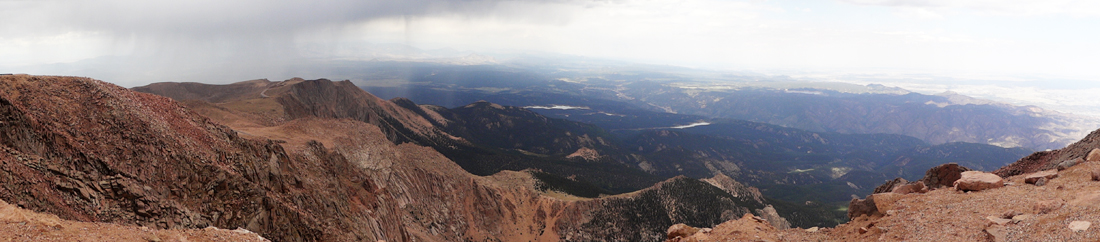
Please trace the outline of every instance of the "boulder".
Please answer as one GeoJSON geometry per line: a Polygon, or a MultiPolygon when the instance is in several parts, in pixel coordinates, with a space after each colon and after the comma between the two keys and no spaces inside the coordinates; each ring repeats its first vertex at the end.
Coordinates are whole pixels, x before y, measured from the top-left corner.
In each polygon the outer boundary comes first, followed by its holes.
{"type": "Polygon", "coordinates": [[[1091,177],[1093,181],[1100,181],[1100,170],[1093,170],[1095,171],[1091,171],[1091,177]]]}
{"type": "Polygon", "coordinates": [[[891,192],[901,194],[918,193],[924,193],[928,191],[928,189],[923,182],[914,182],[898,186],[891,192]]]}
{"type": "Polygon", "coordinates": [[[994,174],[978,171],[966,171],[961,173],[961,178],[957,179],[953,184],[956,189],[962,191],[978,191],[995,188],[1004,187],[1004,181],[1001,177],[994,174]]]}
{"type": "Polygon", "coordinates": [[[949,186],[953,186],[954,182],[960,178],[962,172],[971,171],[971,169],[961,166],[956,163],[949,163],[934,167],[926,171],[926,175],[921,180],[930,190],[949,186]]]}
{"type": "Polygon", "coordinates": [[[1079,232],[1087,230],[1091,225],[1091,222],[1085,221],[1073,221],[1067,226],[1074,232],[1079,232]]]}
{"type": "Polygon", "coordinates": [[[682,223],[679,224],[676,224],[670,227],[667,231],[667,239],[671,240],[677,238],[677,237],[686,238],[691,236],[700,230],[698,228],[692,227],[682,223]]]}
{"type": "Polygon", "coordinates": [[[1061,199],[1055,199],[1051,200],[1045,200],[1036,202],[1033,206],[1033,208],[1037,214],[1045,214],[1051,212],[1060,208],[1065,204],[1065,201],[1061,199]]]}
{"type": "Polygon", "coordinates": [[[985,218],[991,222],[998,225],[1004,225],[1008,223],[1014,221],[1011,219],[1006,219],[995,216],[988,216],[985,218]]]}
{"type": "Polygon", "coordinates": [[[762,209],[755,209],[756,214],[760,214],[760,217],[764,218],[769,224],[778,229],[787,229],[791,227],[789,221],[779,215],[772,205],[768,204],[762,209]]]}
{"type": "Polygon", "coordinates": [[[894,191],[897,187],[904,185],[908,183],[908,181],[904,179],[899,177],[892,180],[890,180],[874,189],[873,193],[883,193],[890,192],[894,191]]]}
{"type": "Polygon", "coordinates": [[[1051,170],[1046,170],[1033,173],[1025,176],[1025,183],[1032,184],[1036,184],[1037,181],[1044,178],[1048,180],[1058,177],[1058,172],[1054,169],[1049,169],[1051,170]]]}
{"type": "Polygon", "coordinates": [[[1064,170],[1077,164],[1081,163],[1081,159],[1079,157],[1078,159],[1068,160],[1062,162],[1057,165],[1057,168],[1059,171],[1064,170]]]}
{"type": "Polygon", "coordinates": [[[1019,223],[1032,217],[1032,215],[1016,215],[1011,218],[1014,224],[1015,223],[1019,223]]]}
{"type": "Polygon", "coordinates": [[[862,215],[873,216],[881,213],[878,211],[874,200],[874,196],[869,196],[865,199],[861,199],[853,198],[850,202],[848,212],[848,217],[852,219],[856,218],[862,215]]]}
{"type": "Polygon", "coordinates": [[[1086,161],[1091,162],[1096,161],[1100,161],[1100,148],[1094,148],[1088,153],[1085,159],[1086,161]]]}

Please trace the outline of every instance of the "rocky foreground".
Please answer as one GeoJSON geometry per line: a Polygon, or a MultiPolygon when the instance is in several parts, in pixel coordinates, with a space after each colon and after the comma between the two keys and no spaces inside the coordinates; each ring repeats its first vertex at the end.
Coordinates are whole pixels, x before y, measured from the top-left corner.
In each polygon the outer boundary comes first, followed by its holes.
{"type": "Polygon", "coordinates": [[[700,229],[682,225],[674,225],[668,229],[668,241],[684,242],[689,241],[1096,241],[1100,240],[1100,228],[1092,225],[1100,223],[1100,153],[1094,141],[1099,134],[1095,132],[1087,138],[1063,150],[1043,153],[1047,155],[1054,154],[1065,160],[1045,158],[1045,162],[1037,162],[1034,155],[1007,167],[1017,174],[1003,178],[997,174],[973,171],[951,164],[933,168],[923,180],[909,183],[899,179],[887,183],[866,199],[854,199],[849,209],[852,221],[833,228],[799,228],[780,230],[774,228],[759,217],[748,215],[740,219],[726,222],[711,228],[700,229]],[[1029,168],[1022,168],[1020,163],[1027,163],[1029,168]]]}
{"type": "Polygon", "coordinates": [[[147,227],[125,226],[107,223],[80,222],[60,219],[56,215],[37,213],[0,201],[0,238],[8,239],[5,241],[133,241],[137,242],[158,241],[238,241],[242,242],[261,241],[269,241],[252,232],[244,229],[227,230],[210,227],[202,229],[172,229],[168,230],[152,229],[147,227]]]}

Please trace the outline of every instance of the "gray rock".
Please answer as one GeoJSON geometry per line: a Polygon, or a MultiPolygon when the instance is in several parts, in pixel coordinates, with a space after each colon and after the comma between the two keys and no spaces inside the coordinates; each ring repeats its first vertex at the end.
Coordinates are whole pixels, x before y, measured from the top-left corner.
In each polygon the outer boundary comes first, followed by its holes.
{"type": "Polygon", "coordinates": [[[1062,162],[1058,164],[1057,168],[1059,171],[1064,170],[1077,164],[1081,162],[1081,159],[1077,158],[1079,159],[1067,160],[1062,162]]]}
{"type": "Polygon", "coordinates": [[[930,190],[949,186],[953,186],[954,182],[960,178],[962,172],[971,171],[971,169],[961,166],[956,163],[949,163],[934,167],[928,170],[925,175],[921,180],[930,190]]]}

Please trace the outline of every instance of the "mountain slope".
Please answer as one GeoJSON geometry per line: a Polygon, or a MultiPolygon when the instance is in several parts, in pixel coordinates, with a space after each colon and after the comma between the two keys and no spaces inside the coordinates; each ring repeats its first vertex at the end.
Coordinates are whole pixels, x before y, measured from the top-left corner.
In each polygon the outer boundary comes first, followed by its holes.
{"type": "Polygon", "coordinates": [[[310,81],[296,78],[282,82],[272,82],[265,80],[257,80],[224,85],[213,85],[197,83],[156,83],[140,87],[134,87],[135,91],[158,94],[178,100],[200,100],[221,105],[228,108],[242,110],[243,115],[267,118],[268,124],[277,124],[283,121],[312,116],[324,118],[351,118],[381,127],[389,139],[395,142],[416,142],[426,145],[437,143],[455,142],[453,137],[449,137],[434,127],[430,121],[424,119],[419,115],[397,105],[378,98],[356,87],[348,81],[334,82],[325,79],[310,81]]]}
{"type": "Polygon", "coordinates": [[[235,127],[261,127],[275,125],[301,117],[346,118],[378,125],[392,142],[408,142],[431,147],[442,153],[468,171],[477,175],[491,175],[504,170],[538,169],[560,177],[575,177],[579,182],[595,184],[613,194],[638,190],[652,185],[664,179],[626,165],[598,157],[594,160],[572,159],[566,157],[582,148],[594,148],[604,153],[609,150],[605,133],[596,127],[567,121],[550,119],[525,110],[512,108],[490,108],[498,105],[484,104],[451,110],[439,107],[419,106],[407,100],[397,99],[390,101],[380,99],[344,81],[290,79],[283,82],[267,82],[264,96],[257,92],[237,92],[242,97],[222,99],[231,101],[216,103],[205,102],[215,97],[232,96],[215,90],[236,90],[228,87],[242,84],[219,85],[172,83],[162,83],[134,89],[187,98],[199,96],[198,100],[180,100],[204,115],[217,118],[235,127]],[[190,89],[213,90],[182,95],[177,92],[159,92],[173,85],[186,86],[190,89]],[[472,144],[469,139],[479,141],[472,144]]]}
{"type": "Polygon", "coordinates": [[[612,137],[607,132],[593,125],[557,119],[552,119],[522,108],[506,106],[482,101],[451,109],[438,109],[443,116],[453,123],[444,127],[449,133],[465,138],[473,143],[508,149],[521,149],[528,152],[546,155],[565,155],[573,153],[582,148],[588,148],[603,151],[610,151],[614,146],[612,137]]]}
{"type": "MultiPolygon", "coordinates": [[[[308,116],[271,124],[233,109],[210,105],[195,105],[195,112],[167,98],[128,90],[103,82],[82,77],[0,76],[0,143],[0,198],[36,212],[44,212],[79,221],[94,221],[162,228],[244,227],[274,241],[489,241],[556,241],[561,240],[660,241],[662,228],[675,222],[707,226],[766,205],[752,196],[736,195],[706,183],[682,177],[638,192],[589,200],[536,190],[539,181],[526,172],[503,172],[485,177],[471,175],[433,149],[409,143],[394,144],[379,126],[355,119],[308,116]],[[209,113],[233,121],[234,128],[221,125],[197,113],[209,113]],[[665,208],[637,215],[632,207],[665,208]],[[708,216],[694,216],[687,211],[705,212],[708,216]],[[690,191],[709,191],[701,196],[690,191]]],[[[744,195],[752,190],[734,190],[744,195]]]]}
{"type": "MultiPolygon", "coordinates": [[[[276,164],[289,158],[277,144],[243,139],[230,129],[191,112],[167,98],[131,91],[103,82],[79,78],[23,76],[8,76],[0,83],[0,111],[5,120],[0,128],[4,152],[0,152],[3,163],[0,198],[37,211],[55,214],[63,218],[84,221],[100,221],[163,228],[241,227],[260,232],[266,237],[287,240],[325,237],[327,230],[317,217],[302,213],[303,208],[282,194],[294,194],[302,188],[281,179],[283,172],[292,173],[296,170],[276,164]],[[271,214],[295,219],[272,219],[271,214]]],[[[397,226],[388,230],[401,231],[397,226]]]]}
{"type": "Polygon", "coordinates": [[[1069,161],[1081,162],[1096,149],[1100,147],[1100,130],[1096,130],[1091,133],[1079,141],[1060,149],[1048,151],[1044,151],[1036,152],[1009,165],[996,170],[995,173],[1002,176],[1010,176],[1023,174],[1055,168],[1061,163],[1069,161]]]}
{"type": "MultiPolygon", "coordinates": [[[[387,101],[375,98],[342,82],[297,79],[279,83],[269,83],[267,98],[251,94],[251,98],[238,98],[236,102],[214,103],[187,100],[187,104],[207,116],[222,118],[245,133],[273,137],[266,131],[247,128],[264,126],[241,122],[239,117],[258,116],[256,107],[272,99],[279,100],[279,110],[305,109],[288,106],[309,104],[311,111],[298,114],[275,114],[286,117],[349,118],[360,121],[395,120],[404,127],[426,123],[433,127],[421,129],[461,139],[442,139],[456,142],[438,142],[423,133],[406,132],[414,143],[432,147],[474,175],[491,175],[506,170],[537,169],[533,173],[544,185],[535,187],[589,197],[630,192],[650,186],[667,177],[683,175],[693,178],[703,178],[726,175],[760,188],[768,196],[794,204],[815,204],[807,205],[777,206],[778,213],[803,212],[796,225],[828,225],[836,222],[833,208],[847,203],[851,196],[867,195],[884,180],[928,169],[939,160],[958,160],[977,167],[998,167],[1023,154],[1009,149],[977,144],[931,145],[913,137],[885,134],[849,134],[814,132],[741,120],[717,120],[708,125],[679,129],[635,130],[637,135],[621,141],[594,125],[550,118],[523,108],[505,106],[482,101],[451,109],[429,105],[419,105],[407,99],[397,98],[387,101]],[[352,113],[371,113],[366,116],[352,113]],[[393,107],[376,109],[370,107],[393,107]]],[[[276,139],[295,139],[290,136],[276,139]]],[[[212,85],[206,89],[220,89],[212,85]]]]}

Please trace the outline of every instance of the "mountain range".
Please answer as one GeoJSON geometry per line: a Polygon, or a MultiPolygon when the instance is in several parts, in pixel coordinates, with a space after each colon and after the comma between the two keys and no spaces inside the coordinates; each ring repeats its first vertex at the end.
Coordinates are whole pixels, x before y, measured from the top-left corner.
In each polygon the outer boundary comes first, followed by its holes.
{"type": "MultiPolygon", "coordinates": [[[[881,182],[900,175],[912,179],[938,162],[910,162],[933,152],[941,155],[935,159],[957,161],[970,167],[994,169],[1028,153],[1025,149],[1002,148],[988,145],[955,143],[935,146],[916,138],[900,135],[823,133],[739,120],[714,120],[714,124],[678,129],[643,129],[610,131],[597,125],[547,117],[527,109],[480,101],[450,109],[433,105],[418,105],[408,99],[396,98],[386,101],[358,89],[349,82],[292,79],[285,82],[253,81],[227,85],[234,86],[267,83],[267,89],[256,87],[247,93],[234,90],[239,88],[191,83],[160,83],[133,89],[185,100],[213,100],[225,96],[242,96],[261,99],[221,100],[216,106],[247,113],[254,112],[247,103],[260,103],[268,96],[285,105],[300,106],[311,103],[325,107],[295,108],[309,110],[343,110],[336,114],[329,111],[306,111],[306,115],[334,118],[349,118],[378,125],[386,130],[406,131],[386,134],[393,142],[407,142],[432,147],[474,175],[491,175],[501,171],[535,169],[543,172],[541,177],[575,184],[554,183],[573,195],[592,197],[630,192],[648,187],[662,180],[681,175],[698,179],[724,175],[761,189],[765,195],[790,203],[818,202],[821,206],[844,207],[849,197],[869,194],[881,182]],[[312,93],[328,98],[323,100],[298,101],[300,93],[312,93]],[[277,95],[284,92],[292,93],[293,99],[277,95]],[[394,112],[398,117],[387,117],[385,112],[394,112]],[[958,151],[958,145],[969,149],[958,151]],[[181,93],[191,89],[202,90],[181,93]]],[[[838,213],[794,223],[804,227],[835,224],[844,220],[838,213]]],[[[642,110],[634,119],[646,119],[651,112],[642,110]]],[[[295,116],[289,111],[285,120],[295,116]]],[[[794,212],[780,209],[780,213],[794,212]]]]}
{"type": "Polygon", "coordinates": [[[404,97],[417,102],[452,107],[483,100],[509,106],[569,106],[582,108],[565,110],[534,109],[548,116],[597,124],[611,130],[677,126],[708,119],[734,119],[766,123],[810,131],[855,134],[898,134],[915,137],[933,145],[954,142],[980,143],[1007,147],[1020,147],[1032,150],[1056,149],[1078,140],[1100,125],[1095,119],[1028,106],[1020,106],[973,98],[949,92],[930,95],[875,84],[863,85],[823,82],[802,82],[788,78],[719,75],[712,73],[696,73],[689,70],[655,70],[661,68],[591,68],[567,66],[548,67],[495,65],[459,66],[424,63],[382,62],[378,63],[347,63],[349,69],[363,70],[371,75],[340,72],[362,78],[361,87],[383,98],[404,97]]]}
{"type": "Polygon", "coordinates": [[[14,75],[0,77],[0,145],[6,150],[0,154],[0,199],[19,207],[69,220],[110,223],[163,229],[242,228],[276,241],[662,241],[674,223],[709,228],[753,214],[773,228],[832,226],[848,221],[838,204],[871,194],[877,184],[895,177],[919,177],[924,170],[946,161],[981,170],[1006,169],[1032,163],[1002,176],[1030,173],[1055,163],[1062,151],[1037,153],[1006,167],[1029,150],[959,142],[939,144],[903,135],[808,131],[784,126],[733,119],[705,118],[707,125],[673,128],[664,121],[699,117],[637,108],[628,102],[596,102],[576,111],[592,112],[597,107],[617,106],[619,111],[597,114],[629,121],[615,127],[554,117],[578,116],[574,113],[547,114],[527,108],[477,100],[451,107],[415,103],[413,98],[382,99],[347,81],[293,79],[279,82],[256,80],[224,85],[192,83],[160,83],[128,89],[88,78],[14,75]]]}

